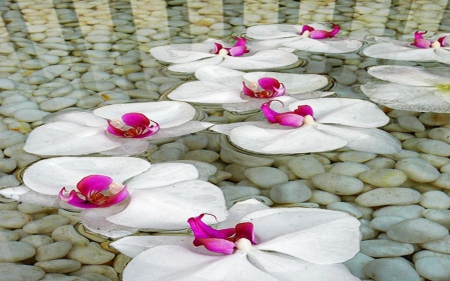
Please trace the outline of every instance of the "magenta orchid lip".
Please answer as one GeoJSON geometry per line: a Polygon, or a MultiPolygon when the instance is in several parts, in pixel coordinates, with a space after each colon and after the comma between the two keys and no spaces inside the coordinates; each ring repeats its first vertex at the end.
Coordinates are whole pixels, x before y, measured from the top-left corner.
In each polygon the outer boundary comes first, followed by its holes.
{"type": "Polygon", "coordinates": [[[253,82],[249,83],[243,82],[243,91],[244,95],[255,98],[271,98],[281,96],[285,94],[286,89],[284,85],[274,78],[268,77],[259,78],[257,83],[253,82]]]}
{"type": "Polygon", "coordinates": [[[270,108],[271,103],[279,100],[273,100],[263,104],[261,107],[262,112],[270,123],[277,123],[283,126],[297,127],[301,127],[305,122],[305,117],[309,116],[313,118],[313,109],[308,105],[299,105],[294,111],[281,113],[277,112],[270,108]]]}
{"type": "Polygon", "coordinates": [[[122,121],[116,120],[108,120],[108,124],[107,131],[113,135],[118,137],[129,138],[144,138],[155,134],[159,131],[160,127],[158,123],[147,118],[144,114],[138,113],[127,113],[122,116],[122,121]]]}
{"type": "Polygon", "coordinates": [[[195,237],[193,244],[196,246],[203,246],[210,251],[225,254],[232,254],[238,246],[237,242],[241,239],[246,239],[252,243],[250,244],[256,245],[253,228],[253,224],[249,222],[239,223],[233,228],[220,229],[215,229],[207,225],[201,220],[205,214],[201,214],[201,215],[187,219],[189,224],[195,237]]]}
{"type": "Polygon", "coordinates": [[[322,39],[331,38],[335,37],[340,30],[340,26],[335,24],[332,24],[332,28],[334,28],[330,31],[322,30],[318,30],[312,27],[313,26],[305,25],[303,26],[300,35],[304,36],[306,35],[312,39],[322,39]]]}
{"type": "Polygon", "coordinates": [[[434,48],[445,47],[446,45],[446,36],[441,37],[439,38],[435,41],[428,40],[423,38],[423,35],[427,33],[427,31],[422,32],[416,31],[414,34],[414,42],[410,45],[413,45],[419,48],[434,48]]]}
{"type": "Polygon", "coordinates": [[[80,180],[77,184],[77,191],[75,190],[70,191],[68,195],[64,195],[67,193],[66,187],[62,188],[59,194],[60,199],[65,202],[76,207],[83,208],[89,208],[108,207],[121,202],[129,196],[129,192],[125,186],[118,183],[114,182],[112,178],[104,175],[89,175],[80,180]]]}
{"type": "Polygon", "coordinates": [[[223,47],[223,45],[219,43],[213,43],[215,44],[215,48],[213,52],[215,54],[222,54],[237,57],[241,56],[250,51],[247,47],[246,44],[246,39],[241,37],[235,37],[237,41],[233,47],[223,47]]]}

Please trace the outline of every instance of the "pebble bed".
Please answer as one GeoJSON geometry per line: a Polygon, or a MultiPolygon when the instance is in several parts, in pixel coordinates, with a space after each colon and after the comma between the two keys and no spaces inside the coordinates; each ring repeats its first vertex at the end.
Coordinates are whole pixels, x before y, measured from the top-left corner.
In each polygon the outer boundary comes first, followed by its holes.
{"type": "MultiPolygon", "coordinates": [[[[29,132],[41,124],[43,116],[69,108],[91,109],[105,103],[158,100],[165,93],[188,78],[172,75],[147,52],[151,47],[177,43],[200,42],[207,38],[225,38],[242,33],[248,25],[276,23],[305,24],[313,22],[333,22],[341,26],[343,35],[361,38],[365,36],[386,36],[399,39],[410,39],[415,30],[428,30],[429,34],[450,31],[450,11],[446,0],[426,1],[375,1],[280,1],[226,1],[225,5],[219,0],[194,1],[171,0],[110,1],[6,1],[0,8],[0,154],[0,188],[19,186],[21,170],[41,158],[24,152],[22,148],[29,132]]],[[[273,157],[242,154],[230,149],[225,138],[213,132],[202,132],[166,142],[152,143],[144,156],[152,163],[179,160],[195,160],[213,164],[218,170],[209,180],[222,188],[229,204],[252,197],[274,206],[295,206],[318,207],[348,212],[360,220],[363,237],[360,254],[346,263],[354,275],[364,280],[389,281],[450,281],[450,114],[422,113],[385,109],[392,121],[383,128],[402,142],[403,150],[395,155],[380,155],[343,149],[332,152],[273,157]]],[[[0,280],[116,281],[130,259],[108,247],[109,240],[85,231],[76,213],[0,198],[0,280]]],[[[287,72],[324,74],[334,78],[334,89],[338,96],[364,98],[357,88],[371,79],[365,69],[370,66],[384,64],[418,65],[428,67],[443,66],[437,62],[422,63],[386,61],[364,57],[356,53],[333,55],[298,52],[298,56],[307,61],[307,65],[293,69],[287,72]]],[[[209,108],[205,121],[226,122],[230,115],[209,108]]]]}

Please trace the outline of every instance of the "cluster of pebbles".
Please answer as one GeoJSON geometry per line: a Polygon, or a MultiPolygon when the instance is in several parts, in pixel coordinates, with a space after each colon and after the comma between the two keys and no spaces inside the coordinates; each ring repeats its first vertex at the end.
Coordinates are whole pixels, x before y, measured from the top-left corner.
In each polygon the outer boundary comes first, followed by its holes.
{"type": "MultiPolygon", "coordinates": [[[[147,51],[154,46],[178,43],[200,42],[207,38],[226,38],[243,33],[246,27],[257,24],[288,23],[334,22],[342,27],[342,34],[359,38],[366,36],[388,36],[392,38],[411,38],[415,30],[428,30],[430,34],[450,31],[450,19],[446,1],[390,1],[283,1],[279,5],[271,1],[210,1],[158,0],[124,1],[52,1],[5,1],[0,10],[0,101],[0,189],[20,185],[20,171],[41,158],[25,152],[22,148],[29,132],[41,124],[46,115],[69,108],[91,109],[107,103],[156,100],[187,78],[169,74],[147,51]]],[[[152,162],[191,160],[206,162],[216,166],[217,172],[208,179],[222,188],[229,204],[248,198],[256,198],[271,206],[297,206],[325,208],[347,212],[361,220],[363,237],[360,253],[346,264],[354,274],[364,280],[387,281],[449,280],[450,272],[450,118],[449,114],[419,113],[385,109],[392,121],[383,128],[402,141],[403,151],[393,155],[383,155],[345,150],[323,153],[271,157],[254,155],[235,150],[224,137],[212,132],[203,132],[164,142],[152,143],[144,156],[152,162]]],[[[2,281],[33,280],[87,281],[120,280],[120,275],[129,258],[109,248],[107,239],[86,232],[75,213],[0,198],[0,275],[2,281]]],[[[338,96],[364,98],[358,91],[357,86],[370,80],[366,68],[373,65],[400,63],[367,58],[356,53],[336,55],[297,52],[308,64],[286,72],[324,74],[333,78],[338,96]]],[[[228,114],[209,109],[206,121],[226,123],[228,114]]],[[[404,65],[431,67],[442,64],[400,62],[404,65]]]]}

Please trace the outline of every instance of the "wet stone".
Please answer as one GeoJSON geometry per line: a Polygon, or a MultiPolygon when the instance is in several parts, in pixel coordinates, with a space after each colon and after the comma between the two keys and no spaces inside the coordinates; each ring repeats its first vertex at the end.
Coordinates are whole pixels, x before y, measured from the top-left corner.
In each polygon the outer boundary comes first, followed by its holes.
{"type": "Polygon", "coordinates": [[[67,224],[70,220],[67,218],[57,215],[50,215],[31,222],[25,225],[23,228],[24,231],[31,234],[45,234],[50,233],[54,230],[60,226],[67,224]]]}
{"type": "Polygon", "coordinates": [[[448,235],[448,230],[443,226],[427,219],[421,218],[411,219],[405,220],[394,225],[387,230],[387,234],[389,238],[395,241],[407,243],[424,243],[441,239],[448,235]]]}
{"type": "Polygon", "coordinates": [[[35,248],[31,245],[23,242],[13,241],[9,241],[5,242],[0,242],[0,262],[16,262],[20,261],[25,260],[34,256],[36,252],[35,248]]]}
{"type": "Polygon", "coordinates": [[[35,281],[42,280],[45,274],[43,270],[38,267],[29,265],[25,265],[12,263],[0,263],[0,275],[2,281],[20,281],[18,280],[35,281]]]}
{"type": "Polygon", "coordinates": [[[364,182],[373,185],[381,187],[392,187],[399,186],[407,180],[407,175],[403,171],[394,169],[373,169],[359,174],[358,178],[364,182]]]}
{"type": "Polygon", "coordinates": [[[81,267],[81,263],[77,261],[68,259],[56,259],[58,260],[44,261],[43,261],[35,263],[35,266],[42,268],[45,272],[50,273],[69,273],[77,270],[81,267]]]}
{"type": "Polygon", "coordinates": [[[324,173],[315,176],[311,178],[312,183],[318,188],[331,193],[339,195],[351,195],[356,194],[362,191],[364,187],[363,182],[358,179],[348,176],[338,174],[330,173],[324,173]]]}
{"type": "Polygon", "coordinates": [[[419,182],[431,182],[436,180],[439,178],[440,174],[438,170],[430,164],[424,160],[417,157],[408,157],[400,159],[396,164],[395,168],[403,171],[407,175],[409,179],[419,182]]]}
{"type": "Polygon", "coordinates": [[[11,228],[21,228],[25,225],[33,220],[31,216],[15,210],[0,210],[0,227],[11,228]]]}

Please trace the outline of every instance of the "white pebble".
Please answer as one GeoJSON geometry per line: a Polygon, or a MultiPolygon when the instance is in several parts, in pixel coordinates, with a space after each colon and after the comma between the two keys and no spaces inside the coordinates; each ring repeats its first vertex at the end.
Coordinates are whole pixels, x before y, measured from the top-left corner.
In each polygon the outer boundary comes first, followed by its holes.
{"type": "Polygon", "coordinates": [[[70,220],[67,218],[63,217],[59,215],[49,215],[47,216],[42,218],[28,223],[23,228],[24,231],[31,234],[42,234],[51,233],[52,231],[60,226],[67,224],[70,220]]]}
{"type": "Polygon", "coordinates": [[[302,179],[311,179],[315,175],[320,174],[325,172],[323,165],[313,156],[307,155],[298,156],[290,160],[287,165],[292,172],[298,177],[302,179]]]}
{"type": "Polygon", "coordinates": [[[69,251],[72,247],[72,243],[71,243],[67,241],[59,241],[61,242],[56,242],[42,245],[37,248],[36,256],[35,257],[36,261],[45,261],[57,259],[64,257],[69,251]]]}
{"type": "Polygon", "coordinates": [[[343,162],[351,162],[362,163],[370,160],[375,158],[377,155],[374,153],[365,152],[355,151],[346,151],[348,152],[343,152],[337,157],[343,162]]]}
{"type": "Polygon", "coordinates": [[[50,273],[68,273],[73,272],[81,268],[81,263],[77,261],[69,259],[55,259],[57,260],[44,261],[40,261],[36,263],[35,262],[35,266],[42,268],[45,272],[50,273]]]}
{"type": "Polygon", "coordinates": [[[339,195],[351,195],[356,194],[362,191],[364,187],[363,182],[358,179],[348,176],[338,174],[330,173],[322,173],[311,178],[312,183],[317,187],[325,191],[339,195]]]}
{"type": "Polygon", "coordinates": [[[325,191],[319,190],[312,190],[312,196],[309,200],[309,202],[317,203],[317,204],[326,206],[335,202],[340,202],[341,200],[341,198],[337,195],[325,191]]]}
{"type": "Polygon", "coordinates": [[[269,167],[256,167],[247,169],[244,173],[247,178],[252,182],[258,186],[262,188],[267,189],[277,184],[288,182],[288,176],[283,172],[275,168],[269,167]]]}
{"type": "Polygon", "coordinates": [[[294,203],[298,203],[303,202],[311,198],[312,193],[309,187],[300,180],[295,181],[291,181],[284,183],[278,184],[273,186],[270,191],[270,198],[276,203],[283,204],[294,203]]]}
{"type": "Polygon", "coordinates": [[[103,264],[108,262],[112,260],[116,255],[101,248],[99,244],[92,242],[88,244],[74,244],[72,248],[67,255],[68,258],[78,261],[84,264],[88,264],[92,265],[99,264],[103,264]]]}
{"type": "Polygon", "coordinates": [[[449,208],[450,208],[450,197],[445,193],[441,191],[429,191],[422,194],[422,197],[419,204],[428,209],[440,209],[445,210],[449,208]]]}
{"type": "Polygon", "coordinates": [[[420,246],[423,248],[428,250],[446,254],[450,254],[450,235],[447,235],[442,239],[430,242],[424,243],[423,242],[420,246]]]}
{"type": "Polygon", "coordinates": [[[23,242],[11,241],[4,242],[0,242],[0,262],[16,262],[20,261],[25,260],[34,256],[36,252],[35,248],[31,245],[23,242]]]}
{"type": "Polygon", "coordinates": [[[2,281],[16,281],[21,280],[34,281],[43,280],[45,273],[41,268],[35,266],[18,264],[10,263],[5,263],[0,266],[0,276],[2,276],[2,281]]]}
{"type": "Polygon", "coordinates": [[[421,193],[415,190],[409,188],[395,187],[389,188],[379,188],[371,190],[360,195],[355,199],[356,203],[362,206],[371,207],[389,205],[407,205],[416,203],[420,201],[421,197],[421,193]]]}
{"type": "Polygon", "coordinates": [[[429,280],[434,281],[444,281],[449,280],[450,272],[450,259],[441,257],[427,257],[419,259],[415,263],[415,267],[418,273],[423,277],[429,280]]]}
{"type": "Polygon", "coordinates": [[[425,131],[425,127],[416,116],[408,115],[404,116],[401,116],[397,119],[400,126],[409,131],[414,132],[421,132],[425,131]]]}
{"type": "Polygon", "coordinates": [[[374,185],[380,187],[394,187],[399,186],[407,180],[407,176],[403,171],[394,169],[373,169],[359,174],[358,178],[364,182],[368,184],[374,185]]]}
{"type": "Polygon", "coordinates": [[[52,112],[61,110],[62,109],[69,107],[77,103],[78,101],[77,99],[64,97],[57,97],[45,101],[41,103],[40,104],[39,106],[41,110],[52,112]]]}
{"type": "Polygon", "coordinates": [[[346,202],[334,202],[332,203],[327,205],[326,208],[330,210],[333,210],[345,212],[357,218],[361,218],[363,215],[363,214],[358,208],[351,204],[346,202]]]}
{"type": "Polygon", "coordinates": [[[375,239],[373,240],[365,240],[361,242],[361,252],[371,257],[395,257],[407,255],[414,253],[414,248],[412,244],[398,242],[384,239],[375,239]]]}
{"type": "Polygon", "coordinates": [[[437,223],[424,218],[415,218],[413,219],[408,219],[398,223],[389,228],[386,232],[389,238],[395,241],[407,243],[424,243],[441,239],[448,235],[448,230],[443,226],[437,223]]]}
{"type": "Polygon", "coordinates": [[[364,172],[369,170],[370,168],[363,164],[358,163],[346,162],[340,162],[334,164],[329,172],[353,177],[357,177],[360,174],[364,172]]]}
{"type": "Polygon", "coordinates": [[[26,224],[32,221],[33,220],[31,216],[29,215],[16,210],[0,210],[0,227],[11,228],[21,228],[26,224]]]}
{"type": "Polygon", "coordinates": [[[439,178],[440,174],[438,170],[430,164],[424,160],[417,157],[408,157],[400,159],[396,164],[394,168],[401,170],[405,172],[409,179],[419,182],[431,182],[436,180],[439,178]]]}
{"type": "Polygon", "coordinates": [[[431,209],[427,209],[422,212],[423,217],[438,223],[444,226],[449,229],[450,229],[450,210],[431,209]]]}
{"type": "Polygon", "coordinates": [[[406,219],[401,217],[395,216],[378,216],[380,217],[376,217],[370,222],[369,226],[374,229],[385,232],[392,226],[406,219]]]}
{"type": "Polygon", "coordinates": [[[426,209],[425,208],[421,206],[417,205],[411,205],[407,206],[389,206],[378,209],[372,213],[374,217],[385,216],[397,216],[402,217],[406,219],[418,218],[422,217],[422,211],[426,209]]]}
{"type": "Polygon", "coordinates": [[[364,267],[364,273],[368,276],[374,280],[379,281],[391,281],[395,280],[402,281],[421,281],[421,277],[419,275],[410,264],[406,259],[398,257],[399,258],[385,258],[375,259],[367,263],[364,267]]]}
{"type": "Polygon", "coordinates": [[[416,147],[421,151],[425,153],[432,154],[434,155],[447,157],[450,156],[450,145],[445,142],[438,140],[422,140],[416,144],[416,147]]]}

